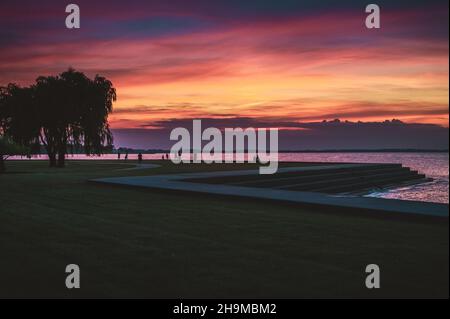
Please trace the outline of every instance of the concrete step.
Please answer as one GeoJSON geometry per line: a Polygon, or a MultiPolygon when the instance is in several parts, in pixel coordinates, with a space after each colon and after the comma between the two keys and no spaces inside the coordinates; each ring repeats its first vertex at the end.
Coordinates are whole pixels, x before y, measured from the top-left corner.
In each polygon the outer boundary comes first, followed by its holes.
{"type": "Polygon", "coordinates": [[[339,178],[326,178],[311,182],[304,182],[296,184],[284,185],[276,188],[288,190],[310,191],[314,191],[318,189],[326,188],[331,187],[339,187],[343,185],[347,185],[359,183],[361,182],[372,181],[372,182],[381,181],[385,179],[394,178],[401,179],[404,177],[410,176],[413,172],[406,168],[405,169],[390,171],[381,172],[373,171],[370,173],[366,173],[358,176],[350,175],[343,176],[339,178]]]}
{"type": "Polygon", "coordinates": [[[260,187],[281,188],[280,189],[294,185],[308,184],[324,181],[328,182],[342,179],[369,176],[383,174],[393,174],[401,172],[410,172],[409,168],[403,167],[398,168],[390,168],[359,170],[355,171],[349,170],[332,173],[322,172],[322,174],[312,175],[308,175],[296,174],[295,176],[280,178],[275,178],[275,177],[263,179],[258,181],[253,180],[251,181],[244,181],[229,183],[232,185],[247,186],[260,187]]]}
{"type": "Polygon", "coordinates": [[[335,194],[340,193],[346,193],[350,192],[361,191],[369,189],[381,189],[407,182],[415,180],[425,179],[425,175],[421,174],[417,174],[417,172],[412,174],[404,176],[386,178],[384,179],[372,180],[368,180],[361,182],[338,186],[339,185],[327,187],[313,190],[316,192],[331,193],[335,194]]]}
{"type": "Polygon", "coordinates": [[[420,175],[415,171],[411,171],[408,167],[404,167],[400,164],[356,164],[351,165],[347,164],[343,164],[339,166],[325,165],[314,167],[303,167],[291,170],[288,168],[274,175],[261,175],[251,172],[242,172],[242,174],[230,175],[223,173],[218,176],[203,178],[198,178],[188,179],[185,181],[200,182],[211,184],[221,184],[246,187],[269,188],[281,190],[329,193],[350,193],[365,192],[366,189],[391,187],[406,182],[414,180],[424,179],[425,175],[420,175]]]}
{"type": "Polygon", "coordinates": [[[334,168],[320,169],[320,165],[315,169],[307,170],[299,172],[288,172],[278,173],[269,177],[266,175],[260,175],[256,174],[252,175],[228,176],[209,178],[208,179],[207,183],[212,184],[225,184],[240,185],[242,182],[242,185],[247,182],[269,182],[274,179],[291,178],[295,178],[298,176],[306,177],[307,176],[314,176],[328,174],[338,173],[355,172],[369,170],[379,170],[397,168],[402,168],[402,164],[369,164],[365,165],[357,166],[350,168],[334,168]]]}

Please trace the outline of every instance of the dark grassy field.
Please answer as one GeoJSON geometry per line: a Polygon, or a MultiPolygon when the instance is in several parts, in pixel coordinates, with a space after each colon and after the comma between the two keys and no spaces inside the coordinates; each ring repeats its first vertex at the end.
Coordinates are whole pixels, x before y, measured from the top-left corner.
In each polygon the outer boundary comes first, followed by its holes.
{"type": "MultiPolygon", "coordinates": [[[[49,169],[46,162],[7,162],[10,173],[0,176],[0,297],[201,297],[255,297],[448,297],[449,241],[448,220],[434,221],[378,217],[371,214],[351,214],[344,209],[324,210],[320,208],[231,198],[116,187],[87,183],[88,179],[101,177],[154,174],[200,170],[237,169],[235,165],[175,165],[169,162],[153,162],[164,165],[160,168],[143,170],[118,170],[128,167],[117,162],[71,161],[66,169],[49,169]],[[377,263],[381,269],[381,289],[372,292],[365,288],[365,265],[377,263]],[[67,290],[65,286],[65,265],[76,263],[81,267],[81,290],[67,290]]],[[[248,164],[237,168],[250,168],[248,164]]]]}

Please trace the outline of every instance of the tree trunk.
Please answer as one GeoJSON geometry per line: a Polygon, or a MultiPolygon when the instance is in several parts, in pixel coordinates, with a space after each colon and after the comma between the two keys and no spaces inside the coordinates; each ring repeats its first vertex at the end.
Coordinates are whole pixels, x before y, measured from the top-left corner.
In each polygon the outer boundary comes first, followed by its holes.
{"type": "Polygon", "coordinates": [[[6,170],[5,164],[5,160],[4,160],[3,156],[0,155],[0,174],[4,173],[6,170]]]}
{"type": "Polygon", "coordinates": [[[57,165],[56,154],[54,153],[48,153],[49,161],[49,166],[52,167],[56,167],[57,165]]]}
{"type": "Polygon", "coordinates": [[[60,137],[56,140],[58,140],[57,146],[58,156],[58,167],[62,168],[65,167],[65,156],[67,152],[67,134],[64,128],[61,132],[60,137]]]}
{"type": "Polygon", "coordinates": [[[58,167],[62,168],[65,167],[65,152],[59,152],[58,155],[58,167]]]}
{"type": "Polygon", "coordinates": [[[53,139],[51,137],[49,133],[49,131],[44,129],[40,134],[40,138],[41,142],[45,147],[49,160],[49,167],[56,167],[57,165],[56,155],[55,148],[53,143],[53,139]]]}

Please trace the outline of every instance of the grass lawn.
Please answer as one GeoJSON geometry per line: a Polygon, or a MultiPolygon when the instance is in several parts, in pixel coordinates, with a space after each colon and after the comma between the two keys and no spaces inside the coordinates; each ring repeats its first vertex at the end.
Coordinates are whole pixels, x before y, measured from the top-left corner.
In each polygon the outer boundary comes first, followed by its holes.
{"type": "MultiPolygon", "coordinates": [[[[344,209],[324,210],[317,207],[305,207],[274,202],[117,187],[87,183],[87,179],[114,176],[142,175],[201,170],[236,169],[236,165],[177,165],[164,161],[151,161],[163,165],[159,168],[140,170],[119,170],[129,166],[113,161],[71,161],[66,169],[49,169],[44,161],[9,161],[6,165],[10,173],[0,176],[0,297],[155,297],[160,298],[267,297],[271,298],[328,297],[448,297],[449,241],[448,220],[432,221],[380,217],[369,214],[350,214],[344,209]],[[381,267],[381,290],[365,289],[365,265],[376,263],[381,267]],[[65,286],[65,266],[73,262],[81,267],[81,289],[68,290],[65,286]]],[[[249,163],[238,168],[250,168],[249,163]]]]}

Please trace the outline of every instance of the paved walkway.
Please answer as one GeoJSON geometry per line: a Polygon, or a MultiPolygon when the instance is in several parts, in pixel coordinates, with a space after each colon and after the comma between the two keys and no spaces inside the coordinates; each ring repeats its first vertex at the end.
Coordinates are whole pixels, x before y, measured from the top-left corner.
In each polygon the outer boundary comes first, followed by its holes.
{"type": "MultiPolygon", "coordinates": [[[[134,167],[119,169],[120,170],[136,170],[147,169],[160,167],[162,165],[154,164],[133,164],[135,165],[134,167]]],[[[134,165],[131,163],[124,163],[124,165],[134,165]]]]}
{"type": "MultiPolygon", "coordinates": [[[[186,179],[192,179],[214,177],[251,175],[257,175],[260,170],[239,170],[237,171],[224,171],[162,175],[127,177],[116,177],[91,180],[94,182],[163,189],[195,192],[256,198],[278,200],[301,203],[331,206],[346,208],[367,209],[399,213],[427,215],[432,216],[449,217],[449,208],[448,204],[433,203],[424,202],[354,196],[337,196],[319,193],[286,190],[266,188],[246,187],[230,185],[211,184],[183,181],[186,179]]],[[[294,172],[316,170],[323,170],[341,168],[348,168],[364,166],[378,165],[380,164],[343,164],[339,165],[330,165],[303,167],[298,167],[280,168],[277,172],[294,172]]]]}

